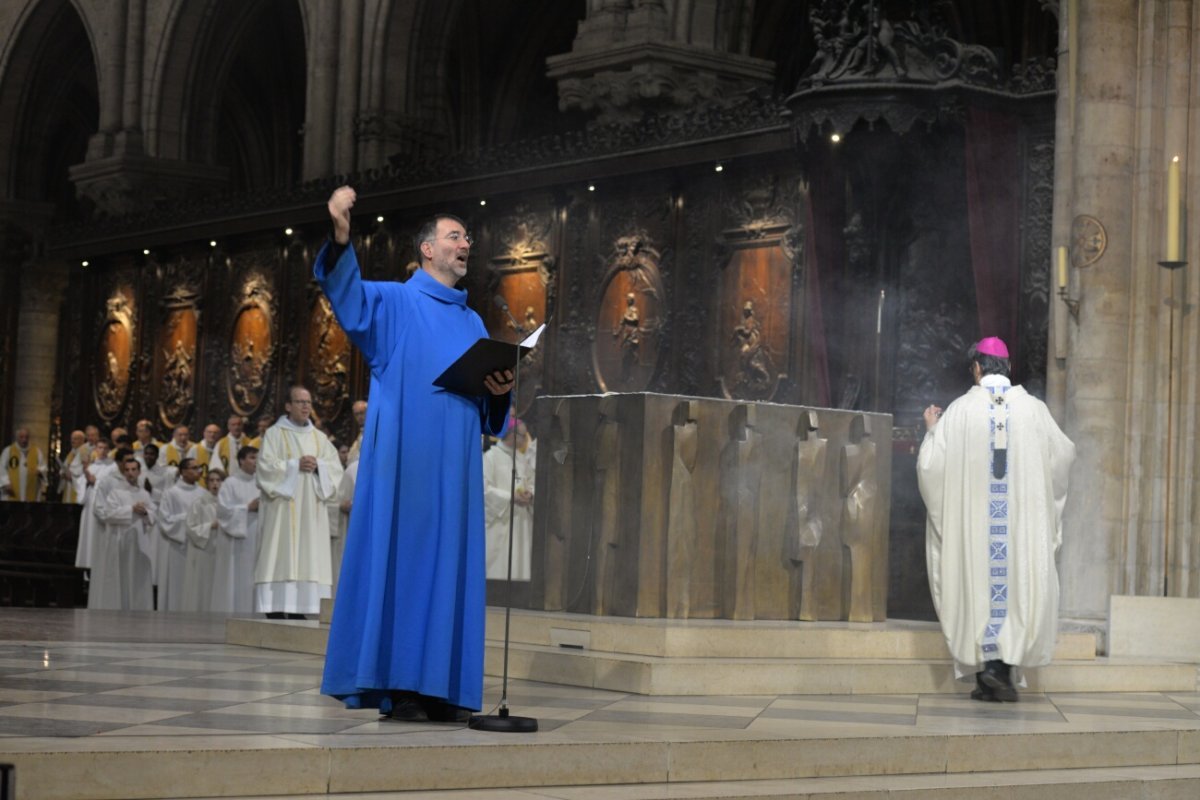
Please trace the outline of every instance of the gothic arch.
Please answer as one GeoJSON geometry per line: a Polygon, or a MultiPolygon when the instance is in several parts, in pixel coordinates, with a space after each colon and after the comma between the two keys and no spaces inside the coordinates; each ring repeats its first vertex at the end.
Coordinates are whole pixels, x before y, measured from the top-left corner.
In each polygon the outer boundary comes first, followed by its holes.
{"type": "Polygon", "coordinates": [[[564,117],[557,111],[557,87],[546,75],[545,58],[570,50],[577,22],[585,17],[586,0],[529,0],[501,2],[494,0],[397,0],[387,24],[387,71],[386,108],[407,126],[412,151],[425,147],[454,151],[537,134],[560,128],[564,117]]]}
{"type": "Polygon", "coordinates": [[[148,116],[153,122],[148,139],[148,151],[159,157],[230,168],[230,188],[237,190],[290,184],[299,178],[301,158],[300,130],[304,119],[307,21],[305,7],[296,0],[272,0],[251,4],[236,0],[187,1],[173,7],[155,64],[148,116]]]}
{"type": "Polygon", "coordinates": [[[0,84],[0,152],[8,155],[0,163],[0,178],[6,197],[54,204],[58,219],[76,219],[81,213],[66,169],[84,160],[89,138],[97,132],[99,120],[99,84],[95,45],[87,20],[74,3],[67,0],[46,0],[29,6],[16,27],[0,84]]]}

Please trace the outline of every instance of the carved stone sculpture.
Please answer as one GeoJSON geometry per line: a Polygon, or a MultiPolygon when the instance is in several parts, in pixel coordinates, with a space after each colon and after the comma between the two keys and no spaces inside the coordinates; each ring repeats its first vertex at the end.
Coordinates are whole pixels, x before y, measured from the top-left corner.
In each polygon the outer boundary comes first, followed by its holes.
{"type": "Polygon", "coordinates": [[[820,436],[818,414],[814,411],[804,411],[801,416],[796,434],[794,474],[795,478],[795,524],[785,541],[785,558],[799,570],[800,594],[799,620],[818,620],[817,585],[817,551],[825,535],[826,523],[821,505],[821,492],[825,485],[828,440],[820,436]]]}
{"type": "Polygon", "coordinates": [[[670,464],[667,535],[667,572],[668,590],[666,604],[666,616],[674,618],[687,618],[690,614],[690,595],[696,551],[697,526],[693,474],[695,469],[698,450],[698,402],[686,401],[677,406],[671,428],[672,457],[670,464]]]}
{"type": "Polygon", "coordinates": [[[723,586],[725,617],[732,619],[753,619],[755,615],[754,592],[754,566],[760,486],[763,463],[756,457],[762,435],[755,430],[756,410],[754,406],[737,405],[730,414],[729,440],[721,455],[720,481],[721,499],[721,531],[724,541],[725,563],[723,573],[723,586]]]}
{"type": "Polygon", "coordinates": [[[877,445],[871,438],[870,420],[862,414],[852,419],[848,443],[842,449],[840,472],[844,510],[842,529],[842,541],[850,556],[849,621],[871,621],[875,619],[872,611],[873,569],[884,567],[873,563],[872,548],[879,526],[878,484],[876,477],[877,445]]]}

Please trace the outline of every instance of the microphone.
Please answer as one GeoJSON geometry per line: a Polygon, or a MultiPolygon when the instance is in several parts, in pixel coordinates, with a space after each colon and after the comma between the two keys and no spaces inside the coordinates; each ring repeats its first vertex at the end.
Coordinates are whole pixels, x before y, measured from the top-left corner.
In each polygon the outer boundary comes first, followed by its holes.
{"type": "Polygon", "coordinates": [[[511,314],[508,303],[502,295],[497,294],[493,296],[493,304],[504,313],[507,317],[515,332],[519,335],[525,335],[527,332],[515,319],[511,314]]]}

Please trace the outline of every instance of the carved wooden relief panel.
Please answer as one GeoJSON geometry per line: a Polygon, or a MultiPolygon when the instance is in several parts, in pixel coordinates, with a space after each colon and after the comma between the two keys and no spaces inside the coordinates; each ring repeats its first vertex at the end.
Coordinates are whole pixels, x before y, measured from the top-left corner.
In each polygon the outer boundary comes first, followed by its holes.
{"type": "Polygon", "coordinates": [[[791,259],[784,253],[777,238],[773,241],[759,241],[734,249],[721,275],[721,291],[722,305],[718,312],[717,324],[719,340],[719,381],[723,394],[728,398],[768,400],[774,397],[781,381],[787,377],[788,342],[791,314],[791,259]]]}
{"type": "Polygon", "coordinates": [[[349,391],[348,381],[352,354],[350,340],[338,323],[326,296],[314,288],[307,327],[305,383],[311,390],[316,414],[322,421],[332,421],[338,418],[347,400],[349,391]]]}
{"type": "Polygon", "coordinates": [[[106,299],[93,364],[94,407],[101,418],[107,422],[116,418],[124,406],[128,393],[134,350],[134,335],[136,319],[135,297],[132,285],[121,283],[113,289],[106,299]]]}
{"type": "MultiPolygon", "coordinates": [[[[553,217],[548,211],[539,213],[519,206],[514,214],[498,219],[495,224],[496,253],[489,262],[489,286],[491,295],[503,297],[521,331],[517,331],[508,316],[494,305],[489,305],[484,317],[491,337],[513,342],[519,341],[547,320],[548,291],[556,258],[549,252],[553,217]]],[[[545,343],[523,360],[521,366],[521,388],[516,404],[517,414],[525,414],[543,384],[545,343]]]]}
{"type": "Polygon", "coordinates": [[[230,404],[237,413],[248,416],[257,412],[266,394],[271,364],[277,346],[274,327],[274,293],[269,280],[260,272],[252,270],[245,275],[238,293],[240,301],[232,322],[229,346],[230,362],[226,371],[226,383],[230,404]]]}
{"type": "Polygon", "coordinates": [[[193,407],[198,364],[200,287],[196,276],[198,271],[195,264],[182,260],[164,269],[164,293],[161,301],[162,321],[154,352],[154,383],[158,388],[158,416],[167,431],[186,422],[193,407]]]}
{"type": "Polygon", "coordinates": [[[632,232],[616,239],[605,277],[597,317],[593,350],[593,361],[597,382],[603,391],[637,391],[646,389],[655,374],[661,347],[660,334],[665,311],[663,286],[659,270],[661,255],[643,232],[632,232]]]}

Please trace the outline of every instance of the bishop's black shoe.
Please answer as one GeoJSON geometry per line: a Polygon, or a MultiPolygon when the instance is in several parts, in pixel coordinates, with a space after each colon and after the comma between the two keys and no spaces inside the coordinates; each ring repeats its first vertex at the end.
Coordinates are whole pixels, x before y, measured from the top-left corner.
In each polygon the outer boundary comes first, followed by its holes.
{"type": "Polygon", "coordinates": [[[390,700],[386,700],[380,705],[381,719],[400,722],[426,722],[430,719],[426,712],[424,707],[415,694],[411,693],[396,693],[390,700]]]}
{"type": "Polygon", "coordinates": [[[999,660],[990,660],[985,662],[984,669],[979,675],[980,681],[992,690],[996,700],[1002,702],[1017,702],[1018,698],[1017,692],[1011,681],[1011,669],[1009,665],[999,660]]]}
{"type": "Polygon", "coordinates": [[[1000,702],[991,687],[985,684],[982,679],[982,672],[976,672],[976,682],[977,686],[970,694],[971,699],[986,702],[1000,702]]]}

